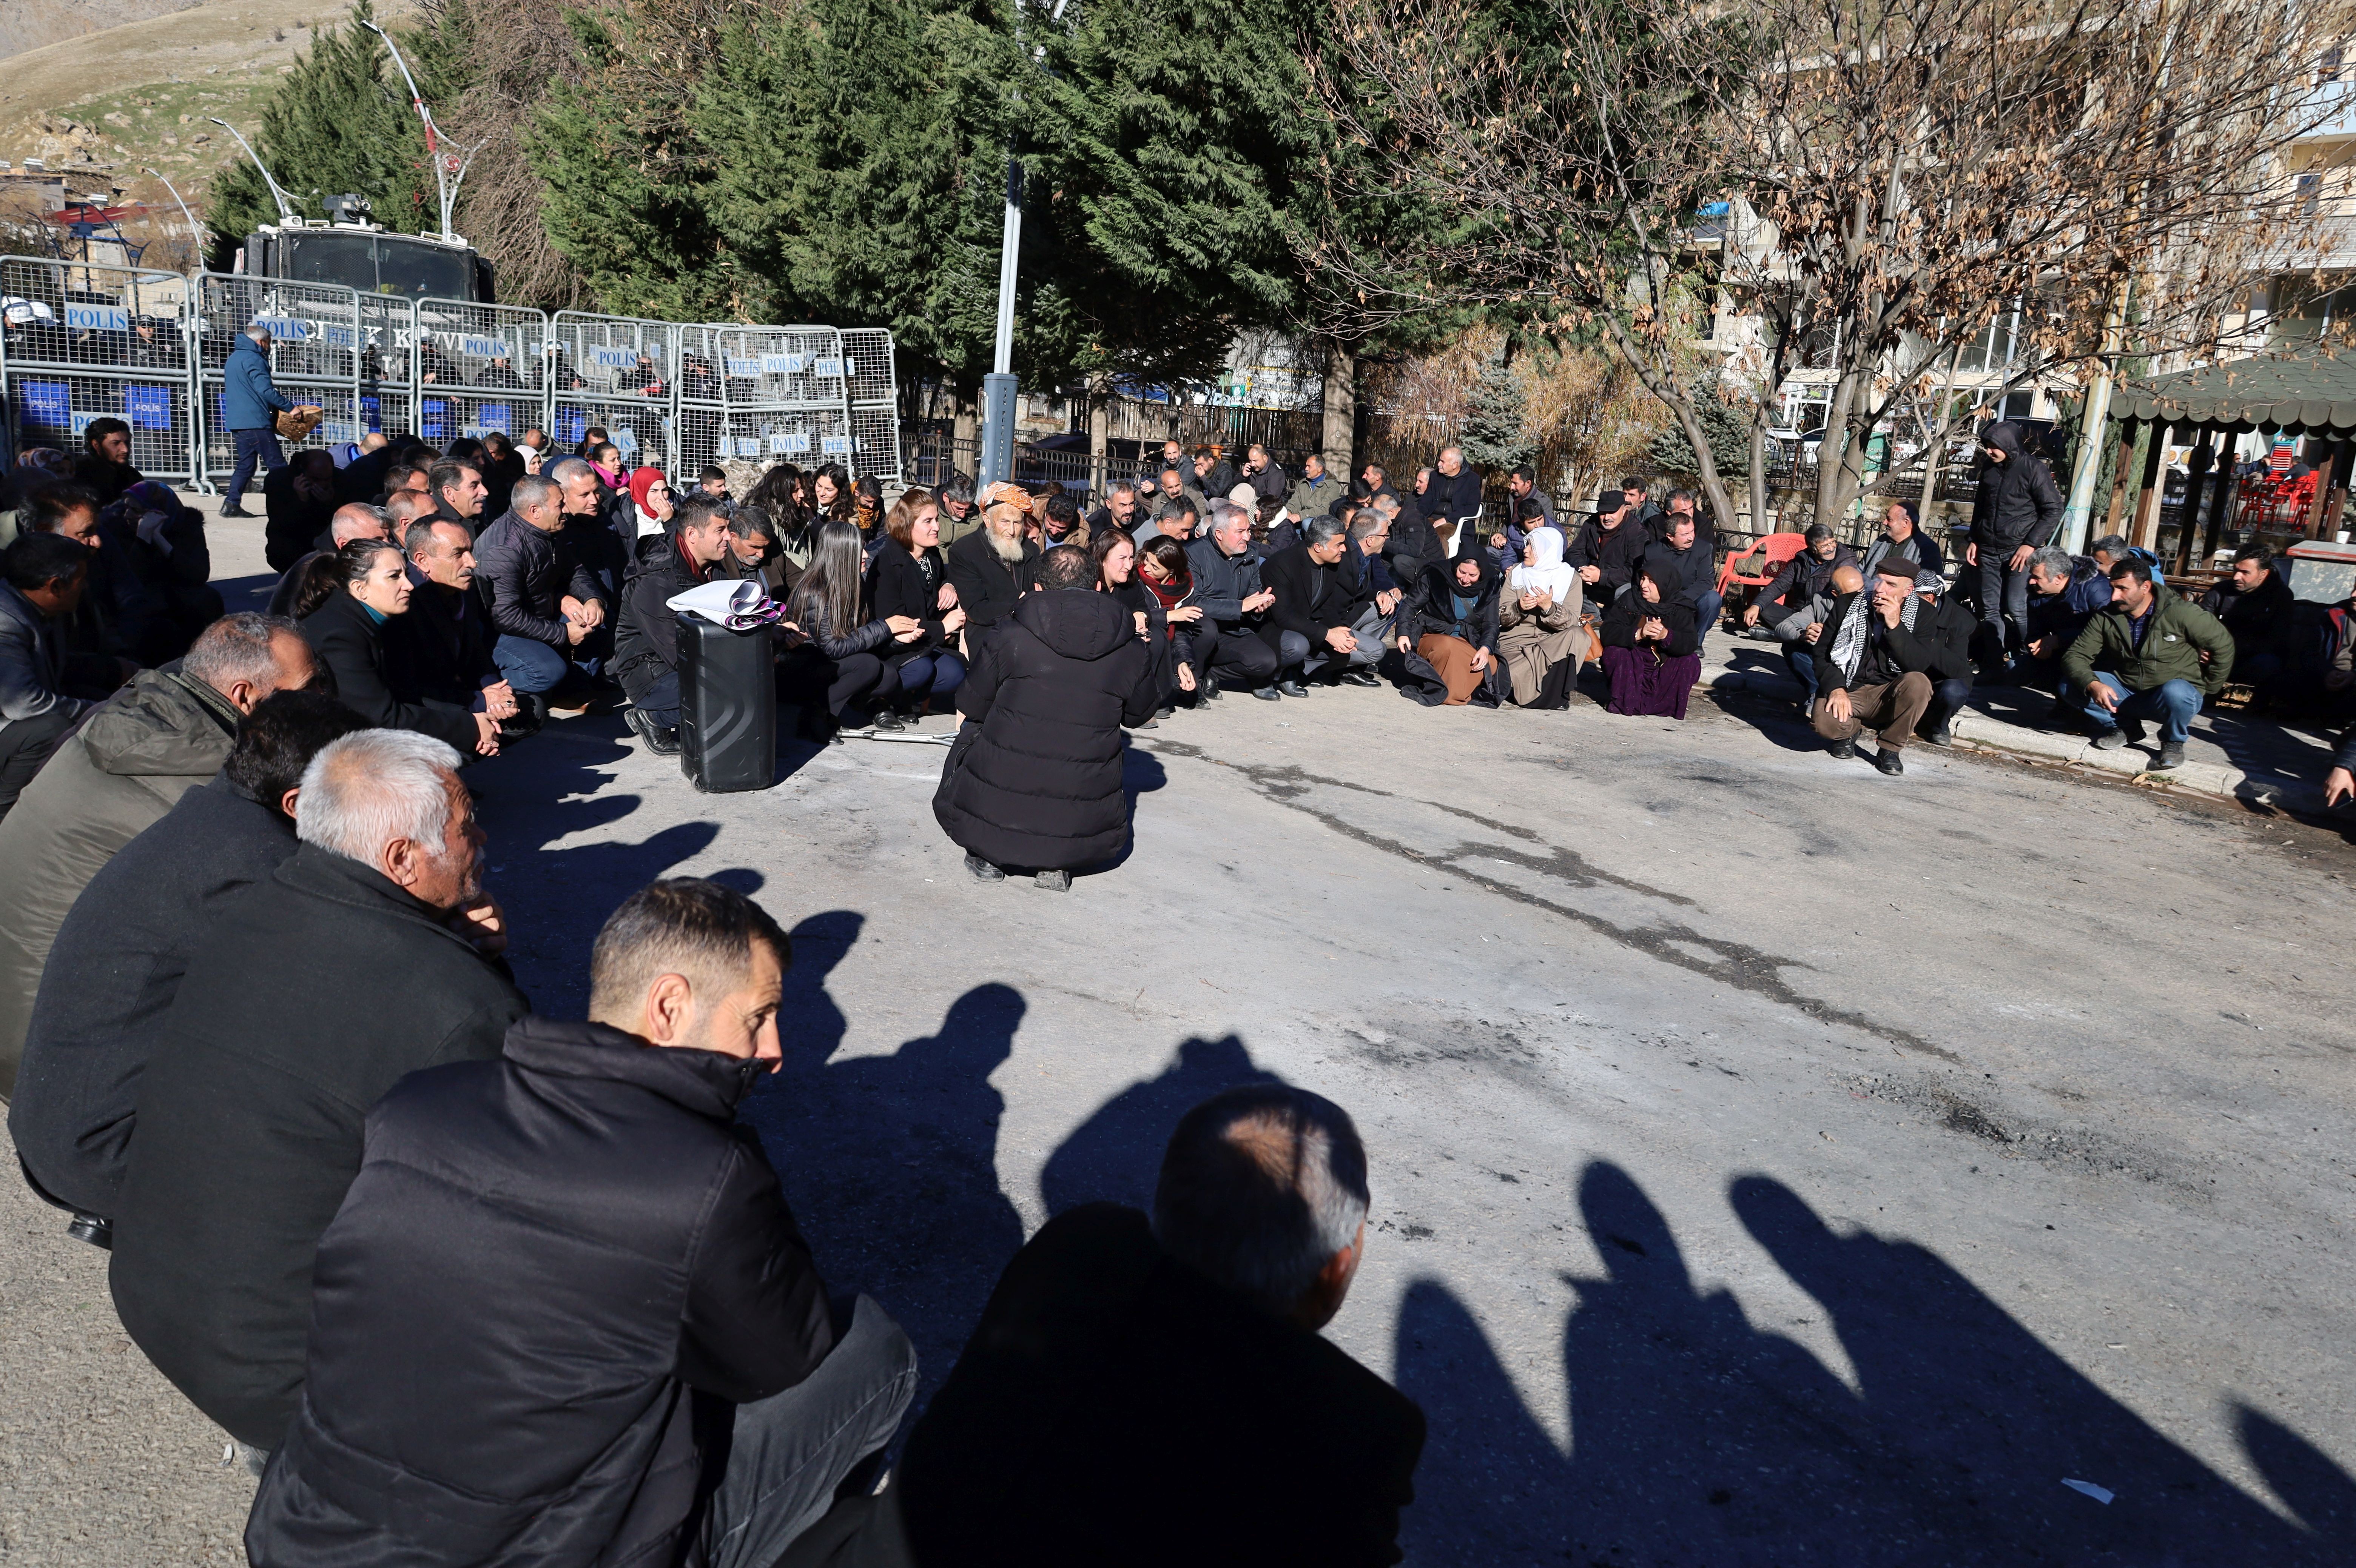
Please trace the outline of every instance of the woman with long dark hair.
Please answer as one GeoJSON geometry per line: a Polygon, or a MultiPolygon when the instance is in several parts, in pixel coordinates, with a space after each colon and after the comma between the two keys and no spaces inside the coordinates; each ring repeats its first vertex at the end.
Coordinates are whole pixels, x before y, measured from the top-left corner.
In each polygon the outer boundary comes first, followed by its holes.
{"type": "Polygon", "coordinates": [[[891,644],[914,642],[924,635],[920,623],[911,616],[862,618],[864,558],[855,527],[830,520],[818,525],[811,560],[791,591],[781,632],[786,645],[778,672],[781,692],[802,708],[800,732],[806,739],[833,740],[847,708],[871,699],[891,674],[881,653],[891,644]]]}
{"type": "MultiPolygon", "coordinates": [[[[1205,672],[1216,642],[1216,631],[1205,624],[1201,605],[1195,603],[1191,568],[1183,548],[1176,539],[1165,535],[1149,539],[1137,560],[1135,578],[1162,611],[1168,645],[1168,668],[1176,690],[1199,704],[1209,687],[1205,672]]],[[[1162,713],[1173,711],[1171,693],[1165,690],[1162,713]]]]}
{"type": "Polygon", "coordinates": [[[875,549],[867,575],[868,618],[910,617],[918,623],[924,635],[890,651],[886,661],[894,667],[900,692],[874,715],[878,729],[903,729],[908,717],[923,715],[935,697],[948,697],[964,681],[967,667],[956,649],[967,617],[947,576],[946,563],[938,545],[938,507],[927,491],[905,491],[886,521],[884,542],[875,549]]]}
{"type": "Polygon", "coordinates": [[[1139,580],[1136,548],[1130,537],[1114,528],[1096,537],[1088,548],[1098,568],[1098,587],[1130,613],[1139,637],[1149,645],[1157,701],[1157,717],[1130,727],[1137,729],[1157,728],[1158,716],[1173,711],[1167,698],[1176,684],[1171,672],[1172,653],[1163,605],[1139,580]]]}
{"type": "Polygon", "coordinates": [[[299,584],[294,605],[302,633],[322,664],[334,673],[337,699],[374,725],[420,731],[444,741],[463,753],[498,754],[499,721],[453,705],[396,690],[387,676],[382,632],[391,619],[409,613],[412,588],[401,549],[383,540],[362,540],[313,561],[299,584]]]}

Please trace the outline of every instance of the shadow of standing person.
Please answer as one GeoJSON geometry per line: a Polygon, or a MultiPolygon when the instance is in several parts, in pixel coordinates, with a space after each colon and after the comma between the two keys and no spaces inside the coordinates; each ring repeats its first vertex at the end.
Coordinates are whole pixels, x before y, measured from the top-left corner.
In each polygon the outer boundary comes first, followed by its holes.
{"type": "MultiPolygon", "coordinates": [[[[798,1036],[805,1018],[816,1022],[815,1040],[788,1050],[781,1067],[743,1108],[776,1169],[791,1208],[831,1289],[862,1289],[887,1307],[918,1348],[921,1376],[916,1411],[946,1377],[1001,1273],[1024,1240],[1020,1217],[999,1186],[995,1151],[1003,1100],[988,1078],[1008,1058],[1026,1005],[1018,991],[996,983],[976,987],[953,1003],[937,1034],[908,1041],[891,1056],[830,1060],[841,1039],[841,1019],[821,989],[789,1019],[798,1036]]],[[[855,917],[820,916],[851,934],[835,944],[814,940],[810,958],[830,970],[856,933],[855,917]]]]}
{"type": "Polygon", "coordinates": [[[1786,1186],[1760,1176],[1734,1182],[1730,1198],[1742,1222],[1798,1285],[1824,1306],[1858,1374],[1866,1405],[1926,1527],[1952,1545],[1950,1562],[2344,1563],[2350,1480],[2319,1454],[2276,1426],[2281,1440],[2255,1441],[2246,1422],[2244,1432],[2262,1467],[2271,1456],[2295,1491],[2337,1519],[2338,1548],[2308,1538],[2115,1400],[1927,1248],[1866,1232],[1836,1232],[1786,1186]],[[2064,1477],[2092,1481],[2116,1495],[2108,1508],[2062,1485],[2064,1477]]]}

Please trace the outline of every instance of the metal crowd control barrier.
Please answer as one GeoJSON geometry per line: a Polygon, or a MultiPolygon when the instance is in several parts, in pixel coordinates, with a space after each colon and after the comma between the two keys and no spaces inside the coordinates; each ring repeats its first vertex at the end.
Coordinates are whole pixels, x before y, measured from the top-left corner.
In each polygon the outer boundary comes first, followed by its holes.
{"type": "Polygon", "coordinates": [[[561,311],[551,321],[552,435],[560,449],[576,446],[592,425],[605,428],[628,467],[648,464],[669,470],[675,447],[675,389],[672,369],[677,361],[680,326],[660,322],[561,311]]]}
{"type": "Polygon", "coordinates": [[[478,437],[495,431],[512,437],[545,421],[547,315],[533,308],[482,304],[428,297],[415,302],[413,381],[417,396],[415,434],[440,446],[461,436],[478,437]]]}
{"type": "Polygon", "coordinates": [[[91,420],[116,416],[131,426],[134,464],[150,476],[211,485],[232,474],[237,457],[222,400],[227,370],[238,339],[253,324],[270,328],[272,381],[294,402],[318,404],[325,418],[301,446],[324,447],[406,431],[434,443],[541,425],[562,449],[578,444],[590,426],[604,426],[628,464],[662,466],[686,485],[703,465],[723,460],[836,464],[895,483],[903,478],[891,335],[884,329],[691,324],[361,293],[337,285],[220,273],[180,274],[27,257],[0,257],[0,426],[10,453],[48,445],[78,457],[91,420]]]}
{"type": "Polygon", "coordinates": [[[887,475],[896,478],[903,475],[894,352],[890,331],[879,328],[846,328],[839,334],[843,358],[854,473],[887,475]]]}
{"type": "Polygon", "coordinates": [[[130,427],[131,463],[149,476],[184,481],[193,475],[194,438],[187,352],[189,281],[179,274],[38,258],[0,257],[0,380],[11,453],[48,446],[79,459],[89,422],[102,416],[121,419],[130,427]]]}

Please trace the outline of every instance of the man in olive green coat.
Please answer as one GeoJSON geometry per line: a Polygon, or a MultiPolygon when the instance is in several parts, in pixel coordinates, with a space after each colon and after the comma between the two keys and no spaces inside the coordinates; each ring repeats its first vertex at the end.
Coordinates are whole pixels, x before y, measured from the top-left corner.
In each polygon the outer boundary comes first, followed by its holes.
{"type": "Polygon", "coordinates": [[[2161,726],[2161,750],[2154,770],[2174,769],[2183,763],[2190,723],[2207,698],[2222,688],[2234,663],[2233,639],[2217,618],[2152,578],[2149,562],[2131,557],[2115,562],[2108,572],[2114,595],[2109,605],[2095,613],[2063,656],[2064,689],[2093,726],[2094,747],[2108,750],[2145,739],[2144,718],[2157,719],[2161,726]]]}
{"type": "Polygon", "coordinates": [[[198,635],[177,673],[144,670],[59,745],[0,825],[0,1099],[12,1094],[36,993],[53,938],[80,891],[118,850],[171,809],[184,793],[212,779],[228,757],[238,720],[273,690],[306,688],[320,670],[296,627],[282,619],[247,613],[222,617],[198,635]]]}

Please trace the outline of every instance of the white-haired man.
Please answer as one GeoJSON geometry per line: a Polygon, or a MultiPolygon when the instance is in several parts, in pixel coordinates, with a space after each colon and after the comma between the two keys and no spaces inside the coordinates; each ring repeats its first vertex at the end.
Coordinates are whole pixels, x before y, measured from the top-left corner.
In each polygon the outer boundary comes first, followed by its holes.
{"type": "Polygon", "coordinates": [[[530,1010],[497,955],[507,944],[501,915],[481,887],[483,840],[449,745],[414,731],[376,730],[347,736],[321,750],[304,773],[296,805],[297,851],[273,874],[222,905],[191,957],[145,1073],[114,1233],[111,1282],[120,1320],[153,1362],[206,1413],[253,1451],[280,1442],[299,1399],[316,1246],[361,1160],[363,1117],[406,1073],[448,1061],[497,1058],[508,1026],[530,1010]]]}

